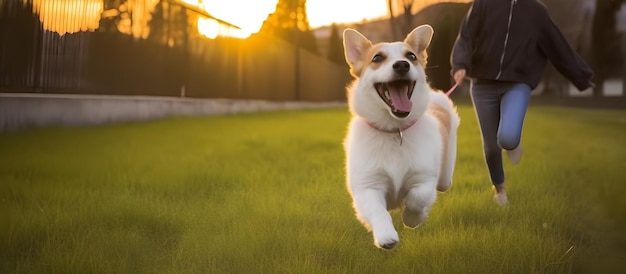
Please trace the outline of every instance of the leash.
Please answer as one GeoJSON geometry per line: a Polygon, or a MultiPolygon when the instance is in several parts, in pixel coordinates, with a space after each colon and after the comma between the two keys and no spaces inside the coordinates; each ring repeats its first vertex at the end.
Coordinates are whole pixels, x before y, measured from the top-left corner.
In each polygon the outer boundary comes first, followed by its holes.
{"type": "Polygon", "coordinates": [[[445,95],[449,97],[452,92],[458,87],[458,83],[454,83],[456,84],[450,88],[445,94],[445,95]]]}

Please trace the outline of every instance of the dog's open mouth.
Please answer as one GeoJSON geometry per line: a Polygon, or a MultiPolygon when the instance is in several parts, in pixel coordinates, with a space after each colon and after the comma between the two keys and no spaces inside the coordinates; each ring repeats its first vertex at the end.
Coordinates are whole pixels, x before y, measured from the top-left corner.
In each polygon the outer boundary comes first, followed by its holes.
{"type": "Polygon", "coordinates": [[[410,101],[416,82],[416,81],[402,79],[384,83],[375,83],[374,86],[382,100],[390,107],[392,112],[396,117],[403,118],[408,116],[412,108],[412,102],[410,101]]]}

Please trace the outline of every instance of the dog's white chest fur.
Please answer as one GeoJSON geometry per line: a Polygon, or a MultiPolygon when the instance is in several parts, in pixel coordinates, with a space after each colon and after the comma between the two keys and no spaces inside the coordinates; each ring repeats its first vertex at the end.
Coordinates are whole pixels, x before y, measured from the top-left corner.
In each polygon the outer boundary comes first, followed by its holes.
{"type": "Polygon", "coordinates": [[[446,191],[451,185],[456,153],[456,132],[459,122],[458,116],[451,101],[443,93],[431,90],[427,84],[424,69],[426,62],[426,49],[432,36],[432,27],[424,25],[411,32],[403,42],[373,44],[355,30],[345,30],[344,35],[344,45],[351,74],[356,77],[348,92],[348,102],[353,115],[345,141],[347,185],[353,200],[357,218],[373,233],[375,245],[384,248],[393,248],[399,240],[388,210],[394,208],[403,208],[403,223],[412,229],[425,221],[439,191],[446,191]]]}

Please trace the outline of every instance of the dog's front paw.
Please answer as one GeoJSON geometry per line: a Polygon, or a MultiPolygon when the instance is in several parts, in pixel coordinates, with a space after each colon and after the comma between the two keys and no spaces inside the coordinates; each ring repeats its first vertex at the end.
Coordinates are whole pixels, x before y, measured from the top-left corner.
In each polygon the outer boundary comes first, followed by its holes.
{"type": "Polygon", "coordinates": [[[391,249],[395,247],[399,241],[399,237],[396,231],[394,229],[393,231],[389,231],[385,233],[380,233],[380,235],[376,233],[374,233],[374,241],[376,246],[380,248],[389,249],[391,249]]]}

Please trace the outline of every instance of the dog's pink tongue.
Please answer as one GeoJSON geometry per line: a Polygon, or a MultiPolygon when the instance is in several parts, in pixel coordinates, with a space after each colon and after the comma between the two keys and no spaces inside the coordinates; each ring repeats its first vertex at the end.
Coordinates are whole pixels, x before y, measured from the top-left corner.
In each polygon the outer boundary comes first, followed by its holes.
{"type": "Polygon", "coordinates": [[[405,112],[410,112],[412,108],[412,103],[408,97],[407,87],[405,86],[402,86],[398,87],[389,87],[389,91],[393,105],[397,110],[405,112]]]}

